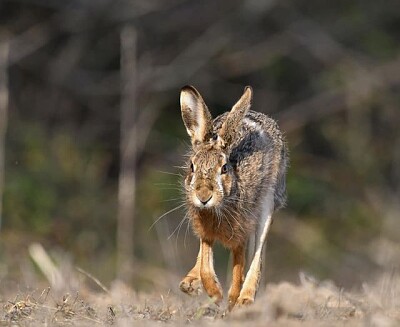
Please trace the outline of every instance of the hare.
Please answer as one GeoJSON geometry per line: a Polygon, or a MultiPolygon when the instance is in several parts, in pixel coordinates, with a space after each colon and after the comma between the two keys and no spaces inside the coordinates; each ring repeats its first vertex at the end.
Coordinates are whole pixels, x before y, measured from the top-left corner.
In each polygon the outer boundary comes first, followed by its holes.
{"type": "Polygon", "coordinates": [[[203,287],[208,295],[218,303],[223,299],[223,292],[214,270],[212,246],[216,240],[232,251],[233,257],[232,283],[228,293],[228,307],[230,311],[235,305],[253,304],[259,283],[264,244],[272,223],[272,213],[284,205],[286,200],[286,188],[285,177],[288,158],[288,152],[284,138],[275,121],[261,113],[250,110],[252,99],[252,88],[248,86],[239,100],[231,110],[213,119],[200,93],[193,86],[186,86],[181,89],[180,99],[182,119],[191,139],[192,149],[189,155],[184,183],[186,203],[189,219],[193,230],[200,240],[200,247],[195,265],[180,283],[180,290],[191,295],[199,294],[203,287]],[[244,278],[245,255],[246,245],[250,237],[254,237],[254,252],[246,277],[244,278]]]}

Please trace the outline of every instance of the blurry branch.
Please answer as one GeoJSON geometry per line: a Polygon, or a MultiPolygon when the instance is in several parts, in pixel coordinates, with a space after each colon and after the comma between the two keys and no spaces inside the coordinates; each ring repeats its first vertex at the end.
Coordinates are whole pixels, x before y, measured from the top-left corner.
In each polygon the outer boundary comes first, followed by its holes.
{"type": "Polygon", "coordinates": [[[109,294],[110,292],[106,286],[105,287],[103,283],[97,278],[95,277],[91,274],[87,272],[81,268],[77,266],[76,265],[76,270],[84,275],[90,279],[98,285],[104,292],[109,294]]]}
{"type": "Polygon", "coordinates": [[[287,27],[287,33],[298,43],[307,49],[311,55],[318,60],[329,66],[336,64],[340,60],[346,57],[352,57],[347,54],[346,49],[329,35],[323,31],[323,28],[310,20],[305,18],[298,20],[287,27]]]}
{"type": "MultiPolygon", "coordinates": [[[[225,18],[211,26],[173,59],[168,65],[156,67],[149,65],[138,58],[138,62],[137,66],[140,67],[140,74],[138,74],[137,87],[150,92],[155,92],[164,91],[173,88],[182,86],[183,81],[189,81],[196,72],[209,62],[211,58],[224,48],[230,41],[230,32],[225,29],[225,18]]],[[[50,76],[51,82],[56,84],[65,83],[67,87],[78,94],[87,95],[116,95],[120,93],[120,89],[115,87],[119,78],[118,74],[113,72],[97,73],[80,69],[74,66],[84,46],[84,40],[76,40],[69,43],[58,59],[51,58],[46,56],[43,60],[51,63],[50,76]],[[69,78],[65,81],[62,80],[68,72],[69,78]]],[[[21,56],[13,58],[13,62],[17,61],[33,52],[51,38],[50,33],[46,39],[41,31],[46,31],[45,24],[41,24],[32,28],[14,40],[15,46],[17,51],[21,51],[21,56]],[[24,48],[23,45],[26,37],[32,37],[24,48]]],[[[27,67],[24,68],[31,70],[27,67]]]]}
{"type": "Polygon", "coordinates": [[[384,91],[384,89],[400,83],[400,58],[372,69],[369,74],[374,77],[374,84],[365,86],[362,92],[353,88],[361,83],[362,76],[355,74],[350,77],[344,87],[321,93],[305,101],[296,104],[284,110],[277,116],[283,129],[287,132],[291,132],[302,127],[310,121],[314,121],[331,114],[348,109],[349,104],[354,105],[357,103],[361,103],[367,98],[373,95],[378,91],[384,91]],[[349,99],[352,99],[350,104],[349,99]]]}
{"type": "Polygon", "coordinates": [[[137,126],[136,122],[138,109],[137,106],[137,69],[136,65],[137,49],[137,35],[134,27],[128,25],[122,28],[120,37],[121,47],[121,111],[120,134],[120,165],[118,199],[117,249],[117,274],[118,278],[125,282],[129,282],[133,275],[134,245],[133,237],[135,205],[136,179],[137,145],[137,126]]]}
{"type": "MultiPolygon", "coordinates": [[[[400,58],[393,61],[374,68],[367,66],[365,58],[347,49],[325,32],[323,28],[311,20],[305,18],[298,13],[294,13],[298,21],[288,24],[287,33],[296,41],[307,49],[318,60],[327,66],[331,67],[340,65],[339,68],[345,72],[345,81],[344,86],[319,94],[308,100],[296,104],[280,113],[279,118],[282,122],[283,129],[288,132],[303,126],[308,122],[339,111],[357,107],[377,92],[396,84],[400,83],[400,58]]],[[[355,116],[354,123],[359,126],[362,118],[362,112],[355,114],[353,109],[349,115],[351,117],[355,116]]],[[[285,21],[282,17],[276,17],[275,21],[281,23],[285,21]]]]}
{"type": "MultiPolygon", "coordinates": [[[[291,7],[291,19],[295,22],[285,23],[285,12],[275,18],[276,22],[284,25],[291,37],[318,61],[324,65],[326,70],[330,72],[339,72],[344,82],[342,87],[332,91],[338,95],[325,105],[321,102],[315,109],[316,116],[325,115],[333,110],[338,111],[345,109],[347,128],[346,132],[349,157],[353,163],[361,169],[366,168],[373,158],[367,146],[373,137],[369,111],[371,106],[366,104],[371,103],[371,99],[380,91],[384,90],[390,83],[383,82],[385,75],[371,65],[367,57],[345,46],[339,42],[319,24],[304,16],[291,7]]],[[[292,53],[297,60],[304,61],[302,56],[292,53]]],[[[307,61],[304,65],[313,69],[314,59],[311,64],[307,61]]],[[[313,104],[319,103],[314,98],[313,104]]]]}
{"type": "Polygon", "coordinates": [[[210,59],[222,49],[229,41],[230,37],[224,26],[224,21],[220,21],[210,27],[179,54],[175,58],[170,64],[162,67],[156,67],[144,75],[144,79],[150,81],[151,88],[155,91],[161,91],[182,85],[182,81],[189,81],[192,76],[205,65],[209,62],[210,59]]]}
{"type": "Polygon", "coordinates": [[[365,57],[346,48],[327,33],[326,33],[322,27],[309,19],[303,18],[288,26],[288,32],[299,44],[306,48],[313,57],[321,62],[329,68],[338,68],[345,72],[346,83],[348,87],[352,88],[352,92],[348,92],[350,103],[354,97],[356,103],[359,102],[359,98],[364,96],[368,97],[371,89],[375,88],[381,84],[381,81],[384,76],[378,72],[376,74],[368,65],[365,57]]]}
{"type": "MultiPolygon", "coordinates": [[[[182,263],[178,254],[174,249],[171,241],[165,242],[171,234],[168,227],[166,220],[161,220],[159,223],[155,224],[155,227],[160,246],[161,251],[168,271],[176,273],[182,271],[182,263]]],[[[172,275],[168,275],[169,279],[169,284],[172,285],[177,282],[175,277],[174,279],[172,275]]]]}
{"type": "Polygon", "coordinates": [[[4,186],[5,162],[5,141],[7,126],[8,96],[9,98],[8,79],[8,70],[9,48],[9,44],[7,41],[3,41],[0,45],[0,228],[1,230],[3,216],[2,215],[3,200],[4,186]]]}
{"type": "Polygon", "coordinates": [[[363,63],[367,62],[367,58],[363,55],[347,48],[327,32],[325,31],[324,27],[311,19],[303,15],[292,7],[291,6],[289,15],[287,15],[287,11],[279,11],[271,18],[279,25],[283,28],[292,41],[303,47],[316,59],[328,67],[331,67],[340,62],[346,62],[359,69],[367,73],[367,67],[363,63]]]}
{"type": "Polygon", "coordinates": [[[265,41],[249,47],[244,50],[225,55],[221,60],[222,64],[225,65],[224,75],[231,77],[244,75],[259,70],[266,66],[275,58],[289,53],[295,46],[292,41],[288,36],[286,32],[278,33],[269,38],[265,41]]]}
{"type": "MultiPolygon", "coordinates": [[[[168,65],[155,67],[150,65],[139,58],[137,64],[138,70],[137,75],[140,76],[136,81],[138,89],[144,90],[150,93],[163,91],[182,86],[183,81],[189,81],[196,72],[209,62],[212,57],[222,50],[224,46],[228,44],[230,38],[227,31],[226,32],[222,21],[211,26],[201,35],[175,57],[168,65]]],[[[115,88],[116,82],[116,75],[109,72],[103,76],[100,75],[96,76],[88,72],[74,70],[71,75],[75,82],[68,85],[70,88],[79,93],[88,94],[97,94],[108,95],[117,94],[121,91],[115,88]],[[97,79],[102,83],[100,85],[97,79]]],[[[140,123],[141,118],[145,121],[154,119],[159,115],[151,110],[139,116],[139,125],[143,129],[151,124],[145,125],[140,123]]]]}
{"type": "Polygon", "coordinates": [[[30,255],[32,259],[45,276],[48,281],[52,287],[56,290],[61,290],[65,286],[65,282],[62,275],[60,271],[56,266],[41,244],[37,243],[34,243],[29,246],[28,250],[30,255]]]}
{"type": "Polygon", "coordinates": [[[13,37],[10,41],[10,48],[12,49],[12,53],[9,59],[9,66],[23,59],[31,54],[49,42],[52,38],[56,36],[56,32],[50,27],[48,22],[42,22],[30,28],[24,32],[20,34],[13,37]]]}
{"type": "Polygon", "coordinates": [[[400,199],[400,134],[399,134],[394,142],[393,153],[393,173],[394,179],[396,186],[396,196],[395,194],[396,199],[400,199]]]}
{"type": "MultiPolygon", "coordinates": [[[[117,22],[132,21],[132,19],[138,18],[142,16],[148,15],[155,12],[171,10],[174,7],[180,5],[188,0],[172,0],[168,1],[119,1],[114,3],[118,4],[113,6],[109,14],[109,18],[117,22]]],[[[110,0],[111,3],[114,0],[110,0]]]]}
{"type": "Polygon", "coordinates": [[[288,23],[278,15],[275,19],[276,23],[282,27],[282,32],[276,34],[268,38],[267,40],[234,53],[225,55],[221,61],[226,65],[225,73],[229,76],[240,76],[254,72],[265,67],[276,57],[287,55],[292,57],[296,57],[296,52],[293,52],[299,45],[307,49],[312,56],[327,66],[331,67],[341,61],[346,61],[366,73],[367,69],[362,65],[358,54],[352,53],[335,40],[318,25],[314,22],[296,13],[296,21],[293,23],[288,23]]]}
{"type": "MultiPolygon", "coordinates": [[[[151,103],[145,107],[143,109],[140,113],[137,120],[137,151],[139,154],[143,154],[147,139],[150,133],[151,129],[157,118],[163,105],[162,101],[159,100],[153,104],[151,103]]],[[[128,138],[132,140],[133,135],[128,138]]]]}
{"type": "Polygon", "coordinates": [[[67,41],[61,52],[58,56],[49,62],[50,71],[49,69],[50,78],[51,82],[59,83],[64,80],[66,76],[70,74],[71,71],[74,71],[77,64],[82,55],[84,50],[87,43],[86,38],[82,37],[74,37],[67,41]]]}
{"type": "Polygon", "coordinates": [[[277,5],[275,4],[279,1],[277,0],[248,0],[244,1],[244,9],[251,13],[253,18],[256,17],[264,16],[269,11],[277,5]]]}
{"type": "Polygon", "coordinates": [[[295,104],[279,113],[277,117],[282,128],[287,134],[301,128],[309,122],[318,120],[326,116],[345,109],[346,108],[346,104],[344,92],[339,90],[329,91],[317,95],[307,100],[295,104]]]}

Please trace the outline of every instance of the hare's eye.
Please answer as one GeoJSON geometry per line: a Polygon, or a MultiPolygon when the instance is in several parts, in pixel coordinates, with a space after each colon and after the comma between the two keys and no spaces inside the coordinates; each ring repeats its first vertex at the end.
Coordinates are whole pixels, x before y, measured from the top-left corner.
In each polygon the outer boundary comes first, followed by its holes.
{"type": "Polygon", "coordinates": [[[214,141],[216,141],[218,138],[218,134],[213,134],[212,139],[214,141]]]}
{"type": "Polygon", "coordinates": [[[190,167],[192,174],[194,171],[194,167],[193,163],[191,163],[190,167]]]}
{"type": "Polygon", "coordinates": [[[227,164],[224,164],[221,168],[221,174],[223,174],[227,173],[228,169],[227,164]]]}

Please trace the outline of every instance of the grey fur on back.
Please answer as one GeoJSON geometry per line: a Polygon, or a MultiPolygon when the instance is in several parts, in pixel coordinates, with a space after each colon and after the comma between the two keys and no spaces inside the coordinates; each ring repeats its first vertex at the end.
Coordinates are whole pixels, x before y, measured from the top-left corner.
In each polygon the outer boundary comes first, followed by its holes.
{"type": "MultiPolygon", "coordinates": [[[[245,117],[242,126],[237,128],[239,136],[236,141],[231,147],[230,162],[238,172],[238,176],[243,184],[239,188],[240,193],[248,203],[257,203],[255,196],[261,196],[267,189],[274,192],[274,210],[277,210],[285,206],[287,198],[286,191],[286,172],[288,164],[288,152],[286,142],[275,120],[262,113],[249,110],[245,117]],[[265,156],[257,156],[257,152],[267,154],[267,160],[263,159],[258,169],[263,170],[267,174],[261,174],[257,171],[253,171],[255,162],[253,161],[265,156]],[[264,176],[264,180],[258,183],[257,177],[264,176]],[[250,176],[253,172],[254,176],[250,176]]],[[[214,118],[212,128],[213,134],[217,134],[223,123],[226,119],[228,112],[214,118]]]]}

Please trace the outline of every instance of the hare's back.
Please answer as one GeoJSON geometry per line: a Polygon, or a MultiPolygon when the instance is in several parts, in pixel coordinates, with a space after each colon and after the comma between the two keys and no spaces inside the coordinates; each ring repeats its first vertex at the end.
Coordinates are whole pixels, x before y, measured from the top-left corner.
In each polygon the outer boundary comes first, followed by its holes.
{"type": "MultiPolygon", "coordinates": [[[[242,127],[237,129],[239,136],[236,141],[231,147],[231,151],[230,160],[235,167],[239,178],[240,183],[239,187],[243,196],[249,201],[255,201],[260,195],[268,190],[274,191],[275,209],[282,207],[285,203],[286,199],[286,189],[285,178],[287,162],[287,153],[285,140],[277,124],[273,119],[262,113],[253,111],[249,111],[246,115],[243,121],[242,127]]],[[[226,118],[227,113],[225,113],[215,119],[213,123],[213,128],[215,132],[219,130],[226,118]]]]}
{"type": "MultiPolygon", "coordinates": [[[[231,145],[232,153],[237,152],[251,152],[258,151],[269,152],[275,150],[279,150],[286,145],[282,134],[275,120],[262,113],[253,111],[250,110],[246,115],[243,121],[242,127],[237,130],[239,137],[236,138],[235,144],[231,145]]],[[[213,132],[217,133],[226,119],[228,112],[227,112],[215,118],[213,122],[213,132]]]]}

